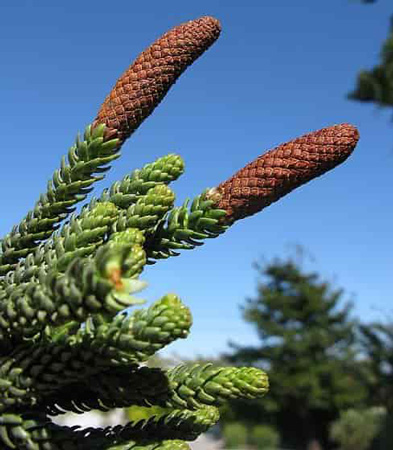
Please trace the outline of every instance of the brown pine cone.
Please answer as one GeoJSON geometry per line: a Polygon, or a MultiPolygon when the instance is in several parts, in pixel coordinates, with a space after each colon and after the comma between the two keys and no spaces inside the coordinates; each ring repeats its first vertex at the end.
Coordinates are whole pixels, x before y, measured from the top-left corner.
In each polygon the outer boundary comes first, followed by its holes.
{"type": "Polygon", "coordinates": [[[307,134],[275,148],[257,158],[209,193],[211,199],[216,200],[216,206],[226,211],[225,222],[229,224],[256,213],[303,184],[333,168],[346,160],[354,149],[359,139],[358,129],[350,124],[340,124],[307,134]]]}
{"type": "Polygon", "coordinates": [[[212,17],[206,16],[183,24],[174,28],[166,33],[141,54],[123,74],[103,103],[94,122],[95,125],[104,123],[108,127],[107,138],[119,138],[121,145],[152,112],[164,97],[170,88],[184,71],[190,65],[205,51],[213,44],[220,34],[221,29],[219,21],[212,17]]]}

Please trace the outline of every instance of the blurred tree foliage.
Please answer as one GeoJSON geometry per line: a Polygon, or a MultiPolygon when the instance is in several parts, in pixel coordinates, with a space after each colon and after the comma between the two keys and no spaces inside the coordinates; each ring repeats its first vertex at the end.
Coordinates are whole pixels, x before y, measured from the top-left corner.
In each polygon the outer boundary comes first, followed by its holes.
{"type": "Polygon", "coordinates": [[[227,422],[222,428],[222,434],[225,444],[226,449],[235,449],[244,448],[247,443],[248,433],[247,426],[242,423],[238,422],[227,422]]]}
{"type": "MultiPolygon", "coordinates": [[[[393,448],[393,365],[393,324],[389,325],[374,324],[370,326],[362,326],[361,331],[363,343],[363,348],[367,356],[370,373],[369,385],[370,399],[373,404],[383,404],[388,411],[377,448],[383,450],[393,448]]],[[[370,102],[382,107],[393,107],[393,15],[390,20],[389,34],[382,47],[379,64],[370,70],[362,70],[358,75],[355,89],[347,96],[351,99],[364,102],[370,102]]],[[[378,0],[362,0],[363,3],[376,3],[378,0]]]]}
{"type": "Polygon", "coordinates": [[[360,337],[362,345],[362,351],[365,356],[364,362],[367,367],[369,375],[368,379],[369,401],[370,405],[383,405],[386,409],[388,413],[385,419],[378,441],[373,449],[378,450],[393,449],[393,322],[383,324],[379,323],[364,324],[360,326],[360,337]]]}
{"type": "Polygon", "coordinates": [[[350,409],[342,413],[339,418],[331,425],[330,434],[333,440],[339,444],[339,450],[368,450],[380,431],[387,411],[382,407],[374,407],[362,410],[350,409]]]}
{"type": "MultiPolygon", "coordinates": [[[[388,36],[382,47],[380,58],[380,64],[369,70],[362,70],[359,72],[354,90],[347,95],[352,100],[375,103],[379,106],[393,107],[393,18],[392,16],[388,36]]],[[[363,3],[376,3],[376,0],[363,0],[363,3]]]]}
{"type": "Polygon", "coordinates": [[[227,422],[222,428],[222,435],[224,442],[224,447],[227,449],[244,449],[246,448],[252,450],[278,450],[279,446],[279,434],[272,426],[266,425],[258,425],[250,426],[238,421],[239,422],[227,422]]]}
{"type": "Polygon", "coordinates": [[[256,265],[259,276],[256,298],[248,299],[242,309],[244,319],[256,329],[261,345],[244,347],[231,342],[232,353],[226,356],[231,363],[259,366],[272,374],[270,392],[263,402],[248,402],[246,409],[242,403],[231,404],[230,409],[223,413],[227,420],[233,420],[237,417],[247,422],[261,423],[262,419],[275,425],[281,434],[282,445],[304,450],[311,441],[319,441],[325,449],[329,448],[329,423],[337,418],[341,410],[363,404],[367,394],[365,379],[366,375],[363,365],[356,360],[356,324],[351,318],[352,304],[343,301],[344,291],[332,288],[331,283],[321,280],[317,273],[306,273],[299,261],[289,258],[285,260],[277,259],[262,266],[256,265]]]}
{"type": "Polygon", "coordinates": [[[370,401],[375,405],[383,405],[391,415],[393,412],[393,323],[388,323],[384,324],[378,323],[366,324],[360,326],[362,350],[366,357],[365,362],[369,373],[368,382],[370,401]]]}
{"type": "Polygon", "coordinates": [[[277,450],[279,446],[279,440],[280,440],[278,432],[272,427],[267,425],[256,425],[250,429],[248,441],[255,449],[273,450],[277,450]]]}

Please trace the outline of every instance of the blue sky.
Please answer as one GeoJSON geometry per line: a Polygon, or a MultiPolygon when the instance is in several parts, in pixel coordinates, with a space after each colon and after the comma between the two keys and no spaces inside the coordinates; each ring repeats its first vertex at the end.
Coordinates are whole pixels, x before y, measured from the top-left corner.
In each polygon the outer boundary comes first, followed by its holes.
{"type": "Polygon", "coordinates": [[[386,38],[392,6],[388,0],[381,0],[375,5],[362,5],[350,0],[311,1],[307,0],[221,1],[217,0],[136,2],[121,0],[114,2],[93,1],[3,0],[0,6],[2,25],[0,29],[1,166],[2,214],[0,222],[0,235],[5,234],[35,202],[78,130],[82,130],[94,118],[100,104],[120,74],[143,49],[171,27],[203,15],[213,15],[222,21],[223,32],[218,42],[183,75],[156,111],[123,147],[122,155],[97,191],[134,169],[167,153],[176,152],[185,157],[186,174],[174,186],[179,204],[186,198],[199,194],[204,188],[214,186],[266,150],[309,131],[342,122],[350,122],[359,127],[361,137],[357,150],[347,162],[333,171],[297,190],[259,214],[236,224],[224,235],[200,248],[147,269],[143,276],[150,284],[144,295],[150,302],[168,292],[177,292],[193,311],[194,324],[190,339],[172,345],[167,351],[189,356],[197,354],[210,355],[225,350],[229,339],[244,344],[257,342],[254,330],[242,321],[239,308],[245,297],[254,295],[257,277],[251,263],[262,257],[286,256],[296,244],[303,245],[314,257],[305,264],[343,288],[354,301],[356,315],[365,321],[391,318],[392,218],[393,123],[390,112],[372,106],[346,100],[346,93],[353,88],[358,70],[377,64],[382,41],[386,38]]]}

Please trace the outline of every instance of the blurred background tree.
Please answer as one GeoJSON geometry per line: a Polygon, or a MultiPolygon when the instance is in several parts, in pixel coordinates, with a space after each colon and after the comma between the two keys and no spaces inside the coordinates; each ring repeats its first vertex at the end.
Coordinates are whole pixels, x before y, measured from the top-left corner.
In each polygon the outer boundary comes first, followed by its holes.
{"type": "Polygon", "coordinates": [[[240,422],[228,422],[223,425],[222,430],[222,434],[224,439],[225,447],[228,449],[235,449],[244,448],[247,444],[248,431],[246,425],[240,422]]]}
{"type": "Polygon", "coordinates": [[[374,407],[362,410],[350,409],[342,413],[339,418],[333,422],[330,431],[331,438],[339,444],[339,450],[368,450],[371,444],[381,430],[383,420],[386,414],[386,410],[382,407],[374,407]]]}
{"type": "Polygon", "coordinates": [[[249,442],[255,449],[276,450],[278,449],[279,443],[280,438],[278,432],[272,427],[268,425],[256,425],[250,429],[249,438],[249,442]]]}
{"type": "Polygon", "coordinates": [[[383,323],[374,323],[370,324],[362,324],[360,327],[360,337],[362,346],[362,350],[365,356],[365,364],[369,372],[368,383],[370,402],[375,405],[383,405],[390,414],[393,414],[393,323],[381,324],[383,323]]]}
{"type": "Polygon", "coordinates": [[[360,340],[362,348],[362,354],[364,358],[364,364],[367,370],[369,376],[367,378],[368,400],[369,405],[374,406],[382,406],[387,413],[383,419],[383,423],[380,429],[378,438],[372,448],[376,450],[385,450],[393,448],[393,322],[382,323],[360,324],[360,340]]]}
{"type": "MultiPolygon", "coordinates": [[[[256,443],[250,441],[251,428],[261,426],[274,431],[277,426],[283,446],[302,450],[313,445],[326,449],[338,447],[342,450],[385,450],[393,448],[393,324],[357,324],[351,318],[352,306],[348,303],[343,303],[344,292],[333,288],[330,283],[324,282],[317,273],[306,274],[300,264],[292,259],[276,261],[257,267],[261,280],[258,286],[258,298],[248,300],[243,308],[243,318],[257,329],[260,346],[241,346],[231,342],[232,353],[225,356],[228,361],[237,363],[256,364],[275,374],[271,378],[272,388],[269,396],[264,403],[254,402],[246,407],[243,402],[235,402],[223,411],[224,420],[227,424],[223,429],[224,439],[230,444],[232,435],[243,441],[237,446],[256,443]],[[247,430],[248,438],[243,437],[247,430]]],[[[387,38],[383,44],[380,54],[380,63],[373,68],[359,72],[353,91],[348,94],[348,98],[355,101],[372,103],[381,107],[393,107],[393,15],[387,38]]],[[[377,3],[377,0],[359,0],[366,4],[377,3]]]]}
{"type": "MultiPolygon", "coordinates": [[[[370,102],[382,107],[393,107],[393,15],[392,17],[388,36],[382,47],[380,55],[380,64],[369,70],[361,70],[358,75],[354,90],[347,95],[349,99],[365,102],[370,102]]],[[[376,0],[362,0],[363,3],[376,3],[376,0]]]]}
{"type": "MultiPolygon", "coordinates": [[[[387,411],[378,441],[374,448],[381,450],[393,448],[393,385],[392,381],[393,371],[393,324],[372,324],[361,326],[361,338],[370,376],[368,386],[370,404],[384,405],[387,411]]],[[[380,54],[380,64],[369,70],[363,70],[359,72],[354,90],[348,94],[348,98],[356,101],[373,103],[381,107],[393,107],[393,15],[390,20],[390,26],[387,38],[383,44],[380,54]]],[[[363,3],[377,3],[377,0],[362,0],[363,3]]]]}
{"type": "Polygon", "coordinates": [[[259,425],[263,422],[276,426],[284,446],[304,450],[314,442],[326,448],[332,448],[329,439],[329,424],[339,416],[340,411],[350,407],[362,406],[366,400],[367,390],[365,381],[366,373],[363,363],[357,360],[356,322],[351,318],[352,304],[344,300],[344,290],[333,288],[332,283],[322,280],[318,273],[307,273],[302,266],[302,262],[293,258],[283,260],[277,259],[262,265],[256,265],[259,276],[256,298],[248,299],[242,309],[244,319],[256,329],[261,344],[257,346],[241,346],[231,342],[232,353],[225,356],[232,363],[259,366],[272,374],[270,395],[262,402],[248,403],[246,409],[242,403],[234,403],[224,416],[229,421],[239,420],[249,424],[259,425]]]}
{"type": "Polygon", "coordinates": [[[237,421],[233,422],[226,422],[222,428],[222,433],[225,449],[242,449],[246,448],[258,450],[278,450],[280,438],[278,433],[271,425],[248,425],[242,422],[237,421]]]}

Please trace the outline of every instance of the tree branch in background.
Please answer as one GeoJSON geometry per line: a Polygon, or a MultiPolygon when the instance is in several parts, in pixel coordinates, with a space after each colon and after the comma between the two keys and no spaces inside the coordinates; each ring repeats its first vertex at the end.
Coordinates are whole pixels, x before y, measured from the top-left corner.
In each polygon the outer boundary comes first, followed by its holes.
{"type": "MultiPolygon", "coordinates": [[[[388,36],[383,45],[380,54],[380,64],[369,70],[362,70],[358,75],[355,88],[348,95],[348,99],[364,102],[374,103],[379,106],[384,107],[393,107],[393,16],[392,18],[388,36]]],[[[370,0],[363,3],[376,3],[370,0]]]]}

